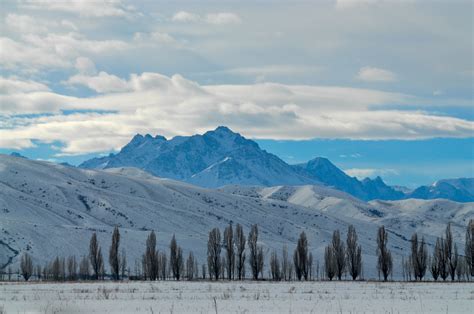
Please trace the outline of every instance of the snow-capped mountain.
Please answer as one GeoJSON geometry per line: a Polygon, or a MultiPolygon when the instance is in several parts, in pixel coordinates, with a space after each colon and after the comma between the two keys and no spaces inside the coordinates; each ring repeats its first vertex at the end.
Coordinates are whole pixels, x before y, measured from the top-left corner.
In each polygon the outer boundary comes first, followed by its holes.
{"type": "Polygon", "coordinates": [[[386,185],[380,177],[373,179],[367,178],[361,181],[348,175],[325,158],[317,157],[305,163],[296,165],[289,165],[278,157],[263,150],[254,141],[247,139],[225,127],[221,126],[202,135],[180,136],[168,140],[162,136],[141,135],[137,134],[119,153],[99,158],[94,158],[83,163],[78,167],[92,169],[105,169],[121,167],[136,167],[159,177],[175,179],[204,187],[215,188],[227,185],[257,185],[264,186],[287,185],[323,185],[343,191],[363,200],[396,200],[408,198],[420,198],[424,199],[443,198],[459,201],[474,201],[473,194],[473,185],[453,184],[445,180],[438,183],[442,188],[430,187],[423,187],[418,190],[405,193],[401,189],[386,185]]]}
{"type": "MultiPolygon", "coordinates": [[[[185,251],[193,250],[202,264],[205,260],[207,238],[209,230],[214,227],[223,228],[230,223],[241,223],[248,233],[251,224],[259,224],[261,239],[267,258],[272,248],[281,251],[283,244],[288,244],[291,252],[301,231],[307,232],[311,250],[317,259],[321,261],[325,245],[329,242],[333,231],[339,228],[344,236],[349,224],[356,226],[363,249],[366,278],[375,277],[375,238],[377,226],[385,223],[390,233],[389,244],[395,259],[395,265],[399,265],[401,256],[408,254],[409,238],[415,230],[426,236],[429,245],[433,244],[436,236],[441,235],[447,222],[452,222],[455,239],[461,248],[465,227],[474,210],[474,203],[457,203],[445,200],[417,200],[364,202],[346,193],[319,185],[262,187],[240,186],[227,186],[219,190],[207,189],[168,179],[161,179],[136,168],[119,168],[103,170],[92,170],[75,168],[52,163],[0,155],[0,267],[10,264],[16,267],[22,252],[29,251],[37,263],[44,263],[56,255],[84,255],[87,251],[89,237],[96,231],[103,249],[107,250],[114,225],[119,225],[122,233],[122,245],[126,250],[130,265],[143,253],[146,237],[150,230],[156,231],[160,250],[166,250],[171,236],[175,233],[179,243],[185,251]]],[[[396,277],[400,270],[396,269],[396,277]]]]}
{"type": "Polygon", "coordinates": [[[137,135],[118,154],[105,157],[92,159],[81,164],[81,168],[102,169],[121,167],[137,167],[159,177],[175,179],[206,187],[217,187],[229,184],[259,185],[268,186],[280,184],[294,185],[316,183],[314,180],[299,174],[289,165],[277,157],[259,148],[258,144],[253,141],[247,139],[223,126],[202,135],[196,135],[188,137],[179,136],[168,140],[161,136],[137,135]]]}
{"type": "Polygon", "coordinates": [[[299,164],[293,166],[300,174],[308,176],[327,185],[348,193],[361,199],[366,200],[378,199],[389,200],[393,200],[402,199],[405,195],[401,192],[397,191],[391,187],[386,185],[380,177],[374,179],[366,178],[364,180],[360,181],[356,178],[348,176],[347,174],[338,168],[327,159],[321,157],[317,157],[303,164],[299,164]]]}
{"type": "Polygon", "coordinates": [[[453,200],[459,202],[474,202],[474,178],[460,178],[458,179],[448,179],[440,180],[436,182],[429,186],[422,186],[416,189],[406,196],[410,198],[431,199],[436,199],[441,198],[453,200]]]}

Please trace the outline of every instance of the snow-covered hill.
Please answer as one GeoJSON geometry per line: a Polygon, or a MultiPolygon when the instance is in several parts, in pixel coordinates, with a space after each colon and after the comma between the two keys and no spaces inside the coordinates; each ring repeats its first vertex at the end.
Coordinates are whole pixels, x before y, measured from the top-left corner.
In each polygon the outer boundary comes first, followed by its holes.
{"type": "Polygon", "coordinates": [[[432,244],[435,236],[440,235],[447,222],[451,220],[457,241],[462,245],[464,229],[468,219],[474,217],[474,203],[462,204],[443,200],[386,202],[365,203],[343,192],[320,186],[306,185],[302,186],[256,187],[229,186],[219,190],[211,190],[168,179],[161,179],[134,168],[109,169],[105,171],[80,169],[56,164],[0,155],[0,266],[11,262],[16,266],[21,252],[29,251],[37,262],[43,263],[56,255],[81,255],[87,252],[89,238],[93,231],[97,232],[102,245],[107,253],[113,226],[119,224],[130,265],[143,253],[146,236],[150,230],[156,230],[160,249],[166,249],[173,232],[186,252],[192,249],[202,263],[205,259],[208,231],[214,227],[224,228],[229,222],[242,224],[248,233],[251,224],[259,224],[261,240],[268,258],[271,249],[280,249],[286,243],[292,251],[300,231],[306,231],[312,251],[316,259],[322,260],[323,251],[335,229],[340,229],[344,236],[349,223],[356,226],[363,249],[366,277],[375,277],[375,234],[379,224],[386,223],[391,233],[389,242],[394,254],[396,266],[410,244],[406,241],[414,230],[421,230],[428,238],[428,242],[432,244]],[[411,212],[412,204],[418,205],[411,212]]]}

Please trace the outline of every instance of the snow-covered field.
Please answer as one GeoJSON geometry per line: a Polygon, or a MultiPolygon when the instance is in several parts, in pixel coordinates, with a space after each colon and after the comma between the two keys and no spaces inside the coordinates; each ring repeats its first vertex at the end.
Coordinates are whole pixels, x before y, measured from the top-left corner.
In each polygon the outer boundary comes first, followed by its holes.
{"type": "Polygon", "coordinates": [[[219,282],[215,283],[205,282],[169,282],[136,282],[62,283],[50,284],[0,283],[0,313],[15,313],[471,313],[474,308],[474,283],[434,283],[328,282],[219,282]]]}

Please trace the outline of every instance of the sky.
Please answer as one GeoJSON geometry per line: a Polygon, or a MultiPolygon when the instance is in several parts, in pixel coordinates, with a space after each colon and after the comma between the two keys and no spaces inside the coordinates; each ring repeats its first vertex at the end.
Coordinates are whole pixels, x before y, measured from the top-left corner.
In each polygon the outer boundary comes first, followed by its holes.
{"type": "Polygon", "coordinates": [[[291,163],[303,162],[316,156],[325,156],[351,175],[360,177],[380,175],[388,183],[413,187],[444,178],[474,177],[474,126],[473,1],[399,0],[243,1],[55,1],[3,0],[0,5],[0,153],[19,152],[30,158],[77,164],[91,157],[117,151],[137,133],[159,134],[168,137],[196,134],[224,125],[259,143],[261,147],[291,163]]]}

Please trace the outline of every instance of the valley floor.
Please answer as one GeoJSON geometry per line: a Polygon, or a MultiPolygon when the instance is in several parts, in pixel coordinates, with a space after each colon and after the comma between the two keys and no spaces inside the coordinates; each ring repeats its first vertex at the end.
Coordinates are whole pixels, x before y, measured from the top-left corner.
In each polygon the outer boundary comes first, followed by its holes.
{"type": "Polygon", "coordinates": [[[130,282],[116,283],[112,282],[82,283],[0,283],[0,313],[190,313],[470,313],[474,307],[474,283],[418,283],[344,282],[220,282],[216,283],[204,282],[161,282],[130,282]]]}

